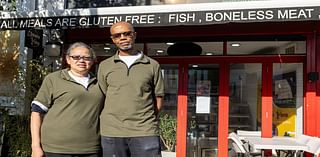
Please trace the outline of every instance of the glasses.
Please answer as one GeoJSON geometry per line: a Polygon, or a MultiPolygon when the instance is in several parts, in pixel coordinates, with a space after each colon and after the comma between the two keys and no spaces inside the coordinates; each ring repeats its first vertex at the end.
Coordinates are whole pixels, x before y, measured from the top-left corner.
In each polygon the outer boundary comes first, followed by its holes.
{"type": "Polygon", "coordinates": [[[89,56],[91,57],[83,56],[70,56],[69,54],[69,58],[70,57],[74,60],[79,60],[83,59],[85,61],[92,61],[93,59],[93,57],[89,56]]]}
{"type": "Polygon", "coordinates": [[[119,33],[111,34],[111,38],[113,39],[117,39],[121,37],[122,35],[127,38],[127,37],[131,37],[130,38],[134,36],[132,35],[136,32],[128,31],[126,32],[119,33]]]}

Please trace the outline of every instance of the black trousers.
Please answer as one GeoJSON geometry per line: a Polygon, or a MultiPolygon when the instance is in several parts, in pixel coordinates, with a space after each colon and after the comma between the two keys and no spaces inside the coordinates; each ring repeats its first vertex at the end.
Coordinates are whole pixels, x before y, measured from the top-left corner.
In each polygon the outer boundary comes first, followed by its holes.
{"type": "Polygon", "coordinates": [[[63,154],[53,153],[45,152],[45,157],[100,157],[102,156],[101,153],[89,154],[63,154]]]}

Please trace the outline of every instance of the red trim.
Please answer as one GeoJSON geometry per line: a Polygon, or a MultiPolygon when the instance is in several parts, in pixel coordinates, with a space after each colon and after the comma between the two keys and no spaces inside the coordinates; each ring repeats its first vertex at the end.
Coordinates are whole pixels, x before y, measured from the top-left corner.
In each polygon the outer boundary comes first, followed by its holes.
{"type": "Polygon", "coordinates": [[[188,73],[187,71],[188,67],[185,63],[185,65],[180,65],[179,68],[179,78],[178,95],[177,118],[177,137],[176,135],[177,141],[177,145],[176,149],[177,157],[185,157],[186,155],[186,145],[187,125],[187,99],[187,93],[188,93],[187,89],[188,85],[188,73]]]}
{"type": "Polygon", "coordinates": [[[157,57],[151,57],[158,61],[162,64],[175,64],[184,63],[189,64],[199,64],[216,63],[214,64],[221,63],[280,63],[284,62],[289,63],[293,63],[304,62],[305,60],[305,56],[303,55],[272,55],[264,56],[258,55],[252,56],[254,55],[250,56],[187,56],[179,57],[175,56],[157,57]]]}
{"type": "MultiPolygon", "coordinates": [[[[314,104],[316,108],[316,113],[318,113],[316,118],[315,121],[316,124],[319,124],[320,120],[320,104],[319,106],[320,102],[320,81],[317,81],[316,86],[316,93],[317,97],[316,99],[316,103],[314,104]]],[[[320,71],[320,62],[319,64],[320,58],[320,35],[316,35],[318,36],[315,36],[316,44],[316,63],[319,63],[316,66],[316,70],[319,74],[320,71]]],[[[320,125],[316,125],[316,134],[314,134],[318,137],[320,137],[320,125]]],[[[320,26],[320,25],[318,25],[318,30],[320,26]]],[[[319,75],[318,76],[320,77],[319,75]]]]}
{"type": "Polygon", "coordinates": [[[262,137],[272,137],[272,117],[273,119],[272,110],[272,75],[273,67],[272,63],[264,63],[266,64],[262,64],[262,98],[261,117],[261,123],[262,137]]]}
{"type": "MultiPolygon", "coordinates": [[[[306,87],[304,109],[304,133],[310,135],[316,135],[317,120],[317,102],[316,89],[317,85],[316,83],[308,82],[308,80],[306,80],[306,87]]],[[[316,38],[314,35],[310,35],[308,36],[307,37],[307,58],[306,56],[307,61],[306,74],[310,72],[314,72],[316,69],[316,38]]]]}
{"type": "Polygon", "coordinates": [[[226,56],[227,54],[227,50],[228,44],[227,46],[227,41],[223,41],[223,55],[226,56]]]}
{"type": "Polygon", "coordinates": [[[229,116],[229,88],[226,87],[229,87],[229,64],[221,64],[220,68],[219,77],[220,75],[219,86],[219,98],[218,117],[218,156],[221,157],[227,157],[228,155],[228,138],[229,116]]]}

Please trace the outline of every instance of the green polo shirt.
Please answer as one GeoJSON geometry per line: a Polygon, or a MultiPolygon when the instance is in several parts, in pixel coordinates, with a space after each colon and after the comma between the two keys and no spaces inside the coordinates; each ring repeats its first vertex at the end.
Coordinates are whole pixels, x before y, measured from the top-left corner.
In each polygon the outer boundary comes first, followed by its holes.
{"type": "Polygon", "coordinates": [[[99,119],[99,115],[103,104],[104,97],[98,85],[95,77],[91,77],[89,81],[89,86],[86,88],[73,80],[68,73],[68,69],[64,69],[50,74],[46,76],[39,91],[34,101],[37,101],[44,105],[48,108],[48,112],[45,114],[41,128],[41,141],[44,151],[54,153],[77,154],[97,153],[100,149],[99,119]]]}
{"type": "Polygon", "coordinates": [[[106,95],[106,97],[103,110],[100,117],[101,135],[111,137],[127,137],[150,136],[158,135],[158,124],[155,112],[155,96],[164,96],[164,85],[160,65],[154,60],[149,57],[142,54],[141,58],[137,59],[129,69],[124,62],[120,60],[118,54],[117,54],[100,63],[98,74],[98,81],[101,88],[106,95]]]}

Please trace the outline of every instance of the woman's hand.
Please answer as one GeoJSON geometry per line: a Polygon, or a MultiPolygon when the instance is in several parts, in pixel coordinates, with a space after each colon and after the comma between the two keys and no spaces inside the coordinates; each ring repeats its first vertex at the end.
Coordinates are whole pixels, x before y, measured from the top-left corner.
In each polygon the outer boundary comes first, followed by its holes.
{"type": "Polygon", "coordinates": [[[41,147],[32,147],[32,157],[44,157],[44,153],[41,147]]]}

